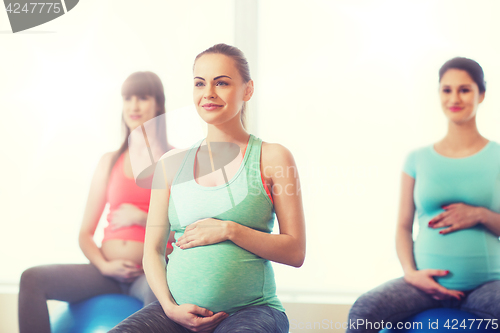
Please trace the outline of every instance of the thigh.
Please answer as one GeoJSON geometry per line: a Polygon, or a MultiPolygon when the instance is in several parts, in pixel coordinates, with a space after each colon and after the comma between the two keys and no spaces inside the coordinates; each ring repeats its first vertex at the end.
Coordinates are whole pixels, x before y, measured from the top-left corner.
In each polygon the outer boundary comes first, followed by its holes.
{"type": "Polygon", "coordinates": [[[103,276],[97,268],[91,264],[70,264],[62,265],[46,265],[33,267],[24,272],[22,278],[25,284],[36,286],[37,289],[42,291],[47,299],[51,299],[72,302],[76,302],[91,297],[102,294],[111,293],[122,293],[118,281],[108,277],[103,276]]]}
{"type": "Polygon", "coordinates": [[[405,282],[403,278],[398,278],[373,289],[359,297],[352,307],[349,314],[349,328],[347,332],[375,332],[379,331],[370,329],[369,323],[381,322],[381,321],[394,323],[405,319],[410,316],[431,308],[440,307],[440,302],[434,299],[424,292],[413,286],[405,282]]]}
{"type": "Polygon", "coordinates": [[[268,306],[250,306],[231,315],[220,323],[215,330],[214,333],[252,333],[256,332],[263,333],[288,333],[289,323],[286,314],[268,306]]]}
{"type": "Polygon", "coordinates": [[[462,310],[474,313],[483,318],[490,319],[500,319],[500,280],[491,281],[484,284],[475,289],[467,295],[461,306],[462,310]]]}
{"type": "Polygon", "coordinates": [[[146,278],[144,274],[140,275],[131,285],[128,294],[142,301],[145,306],[157,300],[153,292],[149,286],[146,278]]]}
{"type": "Polygon", "coordinates": [[[166,316],[159,302],[155,301],[127,318],[112,329],[108,333],[139,333],[137,332],[146,333],[191,333],[193,332],[176,323],[166,316]]]}

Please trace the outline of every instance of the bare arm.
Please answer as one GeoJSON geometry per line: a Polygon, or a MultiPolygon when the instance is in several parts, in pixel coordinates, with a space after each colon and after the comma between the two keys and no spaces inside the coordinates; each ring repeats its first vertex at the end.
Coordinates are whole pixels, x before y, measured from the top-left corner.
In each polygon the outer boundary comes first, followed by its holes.
{"type": "Polygon", "coordinates": [[[297,267],[301,266],[305,258],[305,246],[306,242],[305,231],[305,219],[303,209],[300,182],[296,164],[290,151],[281,145],[262,143],[262,168],[264,172],[264,177],[270,179],[272,183],[272,193],[275,210],[279,225],[280,234],[269,234],[252,229],[233,222],[229,230],[228,238],[237,245],[265,259],[297,267]]]}
{"type": "Polygon", "coordinates": [[[412,236],[415,208],[413,197],[413,194],[415,179],[403,172],[401,179],[401,189],[400,198],[398,219],[396,233],[396,248],[397,254],[405,274],[416,271],[416,265],[414,260],[413,245],[413,240],[412,236]]]}
{"type": "Polygon", "coordinates": [[[497,213],[487,209],[483,207],[479,207],[480,215],[479,222],[483,224],[483,225],[497,236],[500,237],[500,214],[497,213]]]}
{"type": "Polygon", "coordinates": [[[93,176],[87,201],[79,234],[79,244],[82,251],[92,264],[102,271],[102,267],[105,265],[106,261],[93,239],[94,234],[103,211],[106,204],[106,191],[108,180],[108,172],[113,154],[111,153],[107,153],[100,160],[93,176]]]}
{"type": "Polygon", "coordinates": [[[149,211],[146,228],[145,244],[144,248],[143,265],[146,275],[148,283],[165,311],[168,315],[169,309],[177,305],[168,288],[166,277],[166,259],[165,261],[167,239],[170,233],[170,225],[168,221],[168,203],[171,190],[167,189],[152,189],[149,211]]]}

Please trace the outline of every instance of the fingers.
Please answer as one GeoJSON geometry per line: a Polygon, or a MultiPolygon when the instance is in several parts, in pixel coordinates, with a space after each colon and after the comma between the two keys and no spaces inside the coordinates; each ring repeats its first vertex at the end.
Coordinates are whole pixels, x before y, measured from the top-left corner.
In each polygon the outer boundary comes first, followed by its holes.
{"type": "Polygon", "coordinates": [[[132,269],[140,269],[141,267],[141,266],[132,261],[128,260],[124,260],[123,263],[122,263],[124,267],[132,269]]]}
{"type": "Polygon", "coordinates": [[[191,309],[191,313],[196,314],[197,314],[204,317],[208,317],[213,315],[213,312],[205,308],[204,308],[194,305],[192,311],[191,309]]]}
{"type": "Polygon", "coordinates": [[[177,246],[181,248],[182,249],[193,247],[196,245],[194,245],[195,241],[195,237],[191,235],[189,235],[183,234],[185,235],[181,236],[175,244],[177,246]]]}
{"type": "Polygon", "coordinates": [[[196,318],[197,323],[196,324],[196,328],[197,328],[196,332],[210,332],[214,330],[220,323],[222,321],[228,317],[229,315],[223,312],[219,312],[211,316],[204,317],[200,317],[196,318]]]}
{"type": "Polygon", "coordinates": [[[455,290],[449,290],[441,286],[440,287],[438,290],[438,292],[439,294],[434,295],[441,297],[440,299],[454,298],[458,300],[462,300],[460,299],[466,295],[463,292],[455,290]]]}
{"type": "Polygon", "coordinates": [[[441,235],[447,234],[454,231],[458,229],[458,228],[452,225],[452,226],[449,227],[441,230],[440,229],[439,234],[443,234],[441,235]]]}
{"type": "Polygon", "coordinates": [[[428,226],[430,227],[434,227],[435,228],[440,226],[441,225],[436,225],[444,219],[449,215],[449,212],[447,211],[445,212],[440,214],[436,216],[428,222],[428,226]]]}
{"type": "Polygon", "coordinates": [[[430,269],[428,270],[431,276],[446,276],[451,271],[447,270],[430,269]]]}

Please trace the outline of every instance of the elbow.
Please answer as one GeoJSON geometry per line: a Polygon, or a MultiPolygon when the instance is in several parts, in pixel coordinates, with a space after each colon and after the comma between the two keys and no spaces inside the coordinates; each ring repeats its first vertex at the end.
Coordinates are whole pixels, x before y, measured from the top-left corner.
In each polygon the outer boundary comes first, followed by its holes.
{"type": "Polygon", "coordinates": [[[90,235],[87,233],[81,230],[79,233],[78,238],[78,243],[81,249],[83,249],[84,248],[86,243],[89,238],[92,239],[92,235],[90,235]]]}
{"type": "Polygon", "coordinates": [[[292,266],[298,268],[302,266],[304,262],[305,258],[305,251],[298,251],[297,253],[290,264],[292,266]]]}

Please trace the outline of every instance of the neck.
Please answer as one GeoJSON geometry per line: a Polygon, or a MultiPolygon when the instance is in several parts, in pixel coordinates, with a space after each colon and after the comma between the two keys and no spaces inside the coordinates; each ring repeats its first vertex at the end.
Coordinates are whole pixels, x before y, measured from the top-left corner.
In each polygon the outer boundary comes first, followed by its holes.
{"type": "Polygon", "coordinates": [[[479,143],[487,141],[479,132],[476,125],[476,121],[475,117],[466,123],[458,124],[450,121],[448,124],[448,131],[445,137],[441,141],[442,143],[451,148],[454,149],[466,148],[474,146],[479,143]]]}
{"type": "Polygon", "coordinates": [[[249,137],[249,133],[245,130],[239,117],[238,116],[222,124],[218,125],[208,124],[207,135],[206,140],[210,142],[232,142],[242,145],[246,145],[249,137]]]}

